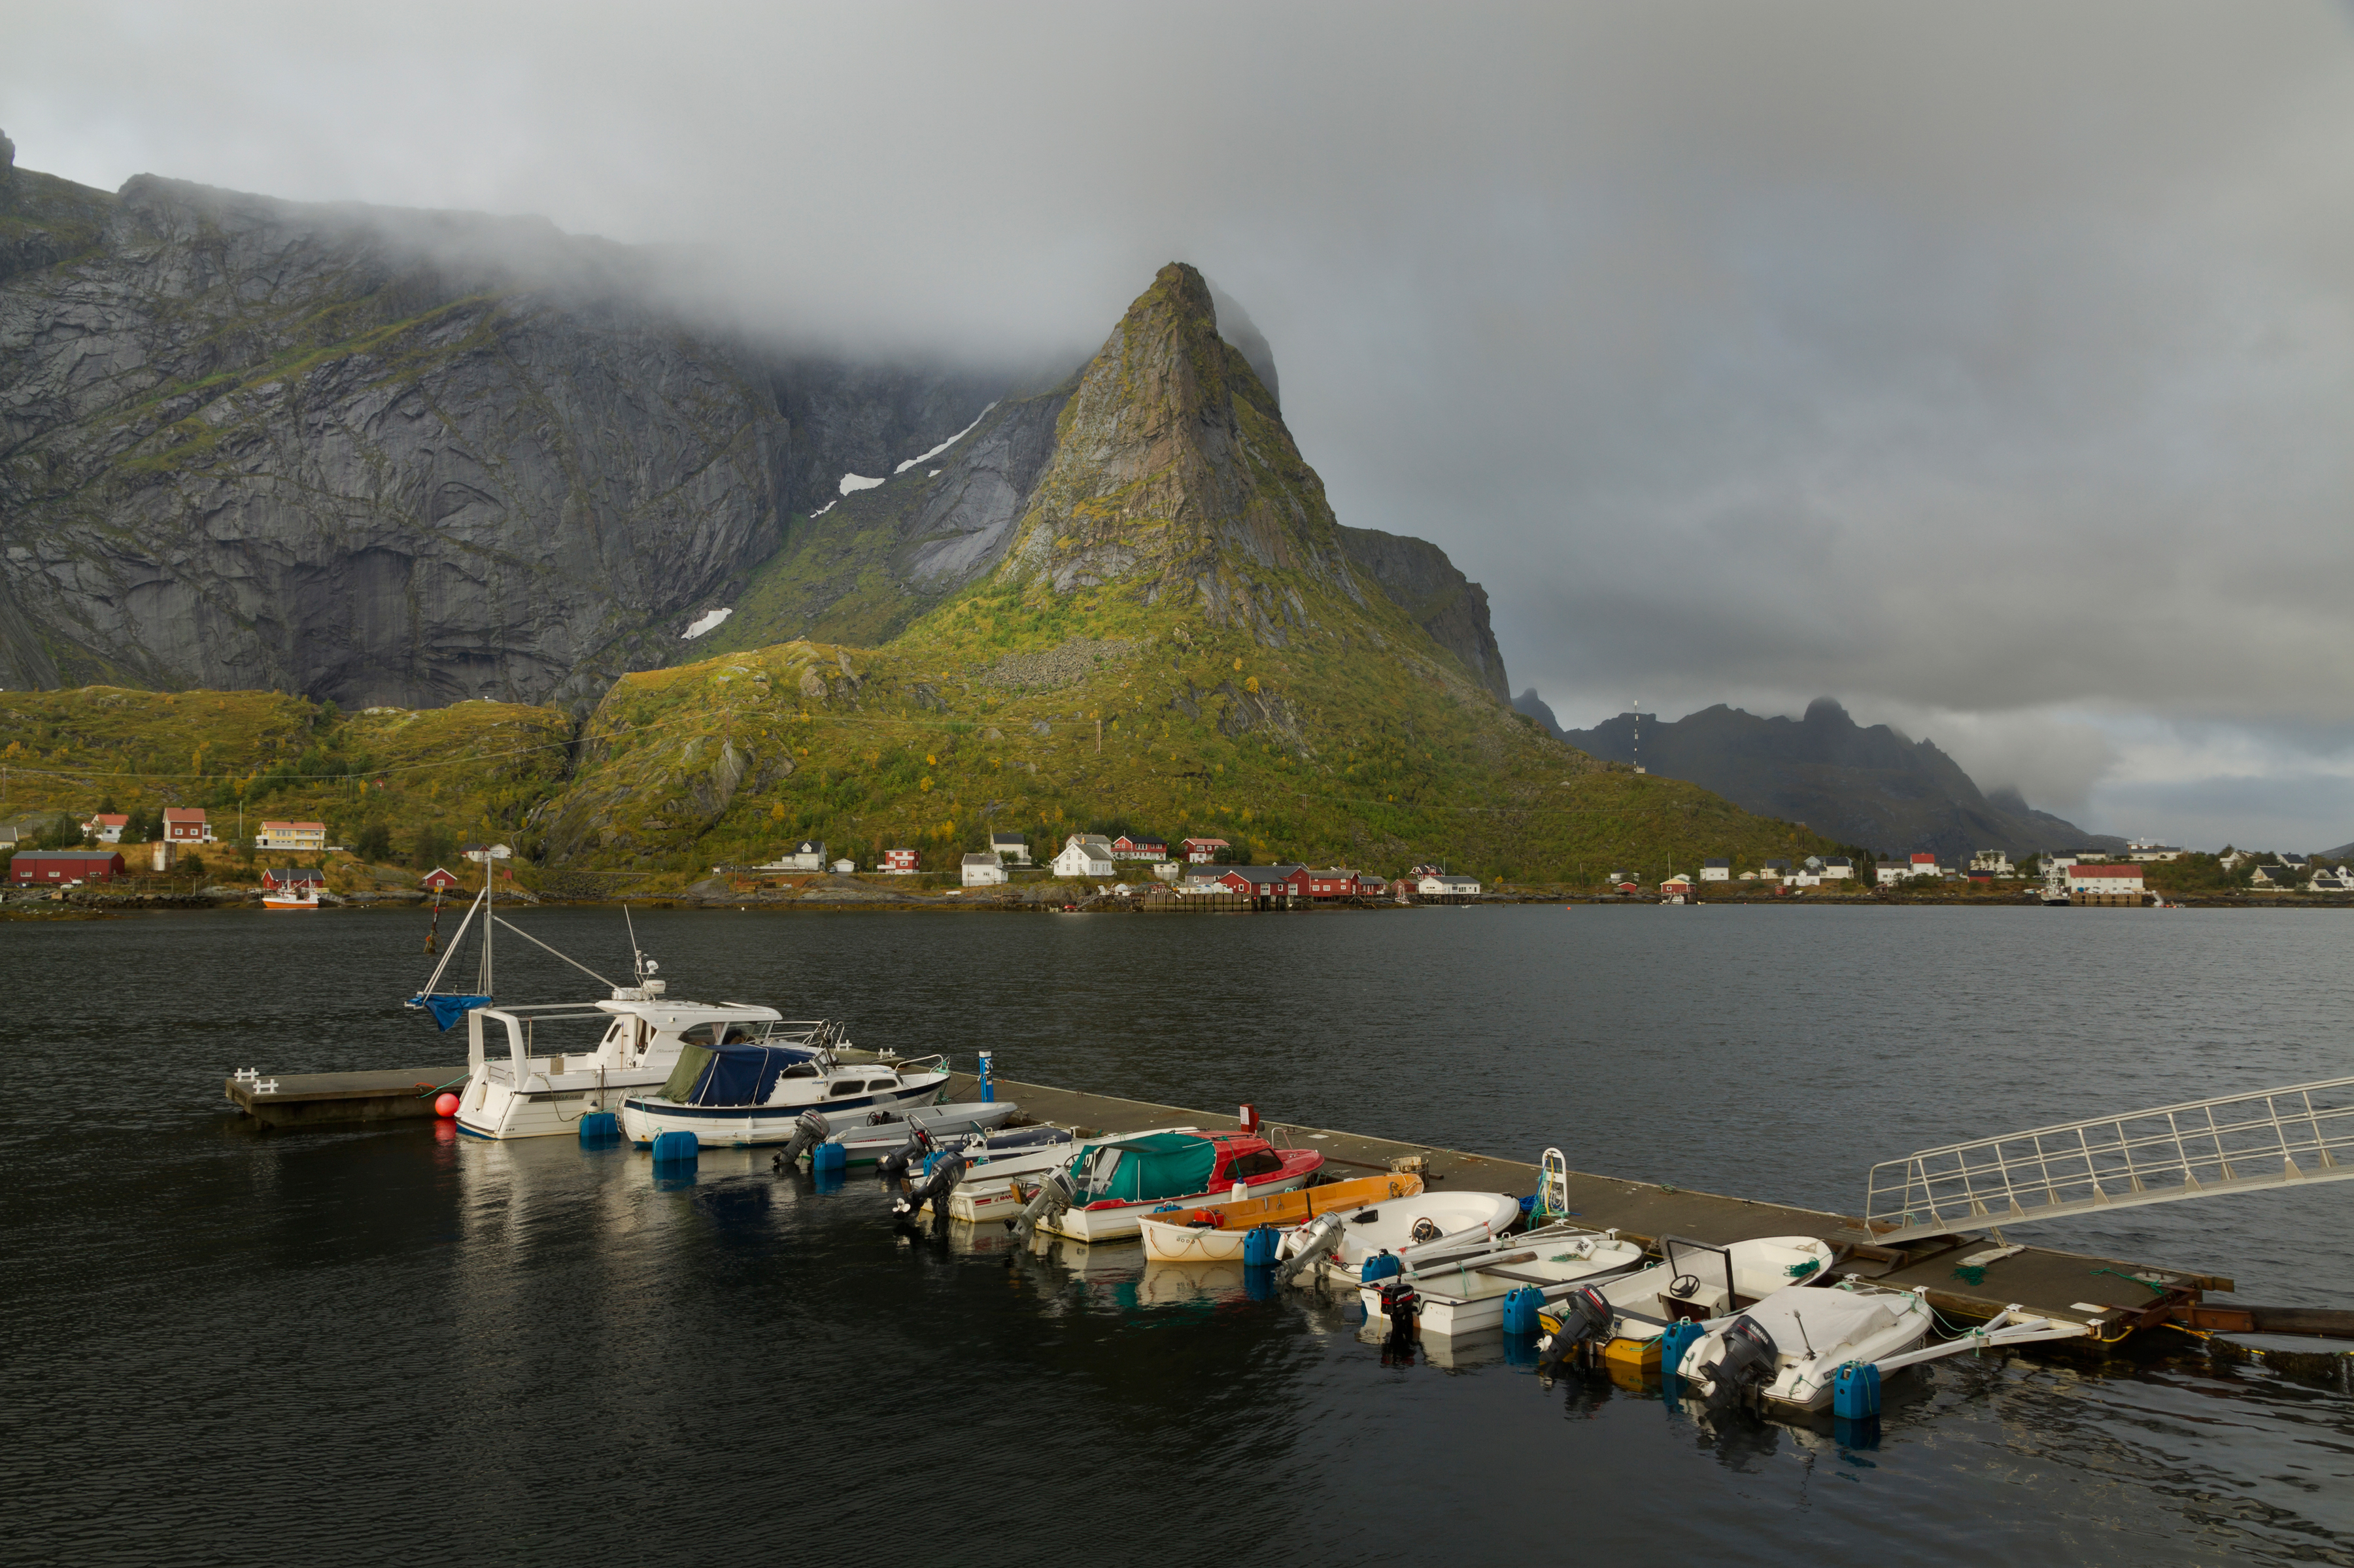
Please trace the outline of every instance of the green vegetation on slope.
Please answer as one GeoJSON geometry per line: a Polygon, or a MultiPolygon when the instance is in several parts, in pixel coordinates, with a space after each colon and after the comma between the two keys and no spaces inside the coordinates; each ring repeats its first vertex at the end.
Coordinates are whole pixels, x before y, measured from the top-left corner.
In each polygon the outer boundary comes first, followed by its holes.
{"type": "Polygon", "coordinates": [[[411,855],[421,838],[434,844],[522,832],[528,814],[563,779],[572,726],[560,710],[473,701],[438,710],[373,709],[350,716],[306,699],[269,692],[155,694],[106,686],[0,694],[0,786],[5,786],[5,815],[66,811],[79,820],[111,800],[116,810],[157,817],[165,806],[204,807],[217,837],[233,837],[241,808],[249,838],[264,818],[326,821],[330,842],[352,842],[378,827],[391,853],[411,855]]]}

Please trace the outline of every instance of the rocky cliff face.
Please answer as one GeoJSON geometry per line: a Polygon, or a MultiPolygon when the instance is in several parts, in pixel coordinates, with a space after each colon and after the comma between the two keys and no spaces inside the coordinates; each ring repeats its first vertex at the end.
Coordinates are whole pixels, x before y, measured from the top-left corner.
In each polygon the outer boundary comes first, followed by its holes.
{"type": "Polygon", "coordinates": [[[935,439],[987,399],[955,378],[910,369],[858,373],[815,360],[768,364],[742,345],[695,334],[653,305],[645,266],[623,248],[564,237],[542,221],[283,203],[141,176],[112,196],[13,169],[0,190],[0,685],[50,685],[103,679],[146,686],[278,687],[352,704],[428,705],[476,696],[527,701],[592,699],[617,673],[670,658],[681,620],[777,548],[796,487],[827,489],[877,440],[935,439]]]}
{"type": "Polygon", "coordinates": [[[1375,601],[1399,609],[1479,687],[1501,702],[1509,694],[1484,596],[1430,543],[1336,524],[1319,477],[1298,450],[1266,379],[1274,363],[1257,328],[1226,324],[1210,285],[1191,267],[1172,263],[1132,304],[1095,356],[1060,387],[996,400],[946,450],[917,464],[903,458],[872,471],[887,482],[829,500],[753,577],[724,633],[680,651],[689,657],[800,639],[877,646],[899,635],[949,596],[982,581],[1046,582],[1058,597],[1111,588],[1142,605],[1198,609],[1212,626],[1245,626],[1262,645],[1286,648],[1315,621],[1331,630],[1375,601]]]}
{"type": "Polygon", "coordinates": [[[1007,376],[758,350],[666,314],[649,262],[625,248],[564,236],[541,220],[288,203],[140,175],[113,196],[16,167],[0,157],[0,685],[278,688],[354,705],[432,705],[474,696],[587,706],[620,672],[795,637],[875,646],[991,573],[1046,580],[1063,596],[1117,584],[1146,604],[1182,602],[1280,648],[1310,627],[1311,600],[1396,606],[1480,688],[1507,693],[1482,592],[1424,542],[1341,527],[1279,416],[1266,340],[1234,304],[1223,334],[1213,291],[1191,267],[1166,268],[1087,366],[1061,386],[1018,387],[1007,376]],[[736,609],[722,635],[689,643],[679,635],[701,610],[736,609]]]}

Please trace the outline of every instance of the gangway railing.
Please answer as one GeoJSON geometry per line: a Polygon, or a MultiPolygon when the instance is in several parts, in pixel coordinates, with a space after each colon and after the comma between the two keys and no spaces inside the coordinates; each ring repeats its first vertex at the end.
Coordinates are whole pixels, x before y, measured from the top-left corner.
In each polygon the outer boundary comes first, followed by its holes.
{"type": "Polygon", "coordinates": [[[2343,1077],[2076,1121],[1932,1149],[1873,1166],[1869,1178],[1864,1225],[1876,1243],[1890,1243],[2138,1205],[2354,1178],[2354,1077],[2343,1077]]]}

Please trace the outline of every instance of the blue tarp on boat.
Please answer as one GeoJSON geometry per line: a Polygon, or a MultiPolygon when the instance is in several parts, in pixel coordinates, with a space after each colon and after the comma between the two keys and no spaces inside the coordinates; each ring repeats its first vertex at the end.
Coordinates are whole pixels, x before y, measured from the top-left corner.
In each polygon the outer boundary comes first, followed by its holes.
{"type": "Polygon", "coordinates": [[[679,1103],[711,1106],[756,1106],[766,1102],[779,1077],[791,1068],[813,1063],[816,1054],[813,1050],[777,1045],[731,1044],[715,1048],[688,1045],[658,1097],[679,1103]]]}
{"type": "Polygon", "coordinates": [[[409,1000],[413,1005],[420,1005],[431,1013],[440,1029],[445,1032],[458,1022],[472,1010],[490,1005],[493,999],[487,995],[421,994],[409,1000]]]}

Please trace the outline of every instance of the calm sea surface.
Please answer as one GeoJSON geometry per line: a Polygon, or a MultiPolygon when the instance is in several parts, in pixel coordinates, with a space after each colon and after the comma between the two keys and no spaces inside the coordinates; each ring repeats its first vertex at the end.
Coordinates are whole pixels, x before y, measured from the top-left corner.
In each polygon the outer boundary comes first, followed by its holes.
{"type": "MultiPolygon", "coordinates": [[[[492,1147],[429,1128],[249,1137],[229,1132],[219,1083],[237,1065],[282,1072],[461,1063],[464,1046],[397,1004],[424,979],[421,914],[349,911],[292,919],[236,911],[0,929],[18,1008],[5,1151],[1,1557],[18,1562],[776,1561],[1027,1563],[1251,1554],[1269,1562],[2354,1563],[2354,1399],[2180,1348],[2110,1360],[1959,1359],[1898,1380],[1875,1447],[1843,1447],[1825,1427],[1748,1420],[1715,1432],[1652,1398],[1577,1380],[1550,1388],[1499,1353],[1386,1366],[1346,1301],[1253,1294],[1239,1277],[1146,1274],[1133,1246],[1012,1256],[999,1234],[900,1237],[871,1178],[821,1190],[744,1153],[708,1152],[694,1181],[655,1183],[643,1156],[552,1139],[492,1147]]],[[[1189,918],[704,912],[639,916],[674,994],[850,1020],[857,1044],[971,1057],[990,1046],[1006,1076],[1405,1138],[1528,1160],[1558,1143],[1576,1168],[1851,1211],[1870,1161],[1954,1138],[2354,1071],[2354,920],[2292,912],[1523,907],[1189,918]]],[[[2354,1184],[2148,1208],[2037,1231],[2037,1241],[2232,1276],[2260,1303],[2354,1305],[2354,1184]]],[[[609,974],[627,964],[618,913],[547,909],[518,923],[609,974]]],[[[568,970],[508,943],[503,1001],[576,1000],[568,970]]]]}

